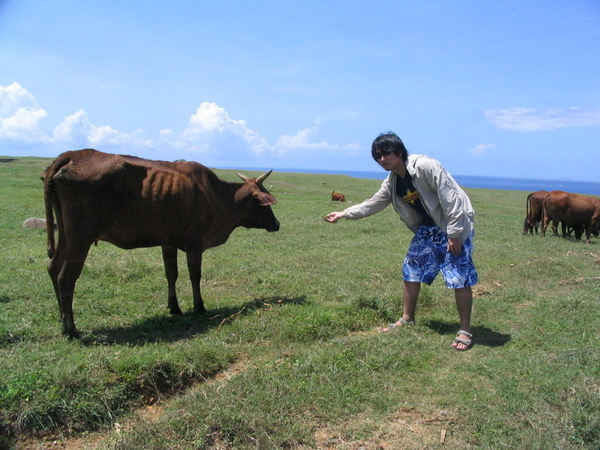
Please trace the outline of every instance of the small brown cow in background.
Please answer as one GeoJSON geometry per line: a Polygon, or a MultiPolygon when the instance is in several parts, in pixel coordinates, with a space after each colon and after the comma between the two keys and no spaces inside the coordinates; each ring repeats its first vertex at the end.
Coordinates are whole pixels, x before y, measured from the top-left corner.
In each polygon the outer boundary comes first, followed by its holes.
{"type": "Polygon", "coordinates": [[[331,200],[334,201],[345,202],[346,200],[344,195],[340,193],[336,193],[334,190],[331,195],[331,200]]]}

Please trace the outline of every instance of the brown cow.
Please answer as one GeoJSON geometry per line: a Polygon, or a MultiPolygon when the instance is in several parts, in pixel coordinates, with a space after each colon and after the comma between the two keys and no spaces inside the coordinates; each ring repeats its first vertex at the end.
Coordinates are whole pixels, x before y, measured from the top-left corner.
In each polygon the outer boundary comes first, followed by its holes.
{"type": "Polygon", "coordinates": [[[533,235],[534,228],[536,235],[538,232],[538,226],[542,220],[543,208],[543,202],[549,191],[541,190],[529,194],[526,201],[526,217],[524,222],[523,235],[529,234],[533,235]]]}
{"type": "MultiPolygon", "coordinates": [[[[537,235],[538,231],[538,227],[543,219],[543,202],[549,192],[544,190],[540,190],[529,194],[526,201],[526,218],[524,222],[523,234],[529,234],[533,235],[533,230],[537,235]]],[[[571,236],[572,233],[575,232],[576,239],[580,239],[584,231],[583,225],[571,226],[561,222],[562,233],[563,237],[571,236]]]]}
{"type": "Polygon", "coordinates": [[[78,337],[72,310],[73,292],[91,245],[101,239],[124,249],[161,246],[168,285],[168,307],[172,314],[181,314],[175,291],[177,272],[177,249],[185,251],[193,292],[194,312],[205,313],[200,287],[202,254],[207,249],[225,243],[233,230],[239,226],[278,231],[280,226],[271,208],[277,201],[262,185],[270,171],[257,178],[247,178],[239,174],[245,183],[234,183],[221,180],[209,168],[194,162],[168,162],[147,160],[135,157],[109,154],[90,149],[62,153],[43,174],[47,224],[53,224],[55,212],[58,232],[58,245],[54,245],[54,226],[48,226],[48,254],[51,259],[48,269],[57,297],[62,323],[63,333],[71,337],[78,337]]]}
{"type": "Polygon", "coordinates": [[[545,232],[549,223],[552,222],[552,229],[555,236],[558,236],[557,227],[558,222],[562,222],[563,228],[563,236],[565,233],[565,227],[573,227],[575,230],[576,238],[581,239],[582,228],[586,235],[586,243],[590,243],[590,237],[592,234],[596,236],[600,228],[600,199],[581,195],[568,193],[561,191],[551,191],[544,201],[544,216],[542,228],[542,235],[545,236],[545,232]]]}
{"type": "Polygon", "coordinates": [[[344,195],[340,193],[336,193],[334,190],[331,195],[331,200],[334,201],[345,202],[346,200],[344,195]]]}

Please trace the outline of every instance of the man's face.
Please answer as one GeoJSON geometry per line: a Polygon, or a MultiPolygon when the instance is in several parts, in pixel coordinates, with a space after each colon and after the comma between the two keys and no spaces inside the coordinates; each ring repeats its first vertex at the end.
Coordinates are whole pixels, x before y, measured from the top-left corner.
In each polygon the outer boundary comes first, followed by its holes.
{"type": "Polygon", "coordinates": [[[392,171],[398,174],[404,175],[406,168],[403,160],[398,156],[394,153],[389,153],[387,154],[383,154],[379,157],[378,162],[383,169],[387,171],[392,171]]]}

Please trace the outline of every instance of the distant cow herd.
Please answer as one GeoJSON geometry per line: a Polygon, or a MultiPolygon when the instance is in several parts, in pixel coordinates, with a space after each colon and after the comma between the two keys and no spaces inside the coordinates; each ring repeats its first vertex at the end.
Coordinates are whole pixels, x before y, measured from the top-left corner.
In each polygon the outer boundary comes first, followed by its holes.
{"type": "Polygon", "coordinates": [[[547,191],[541,190],[528,195],[526,202],[526,217],[524,223],[523,234],[529,234],[538,233],[538,227],[541,227],[541,233],[544,237],[548,226],[551,225],[554,235],[558,237],[558,225],[560,224],[563,238],[573,233],[578,241],[585,233],[586,243],[590,243],[590,237],[600,235],[600,198],[592,197],[560,191],[547,191]]]}

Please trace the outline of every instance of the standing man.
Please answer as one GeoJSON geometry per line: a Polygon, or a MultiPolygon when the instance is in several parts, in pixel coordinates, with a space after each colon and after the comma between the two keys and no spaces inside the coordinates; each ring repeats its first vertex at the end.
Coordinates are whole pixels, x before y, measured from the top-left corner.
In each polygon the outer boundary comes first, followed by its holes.
{"type": "Polygon", "coordinates": [[[478,276],[472,259],[474,224],[474,212],[469,197],[437,160],[424,155],[409,155],[401,139],[395,134],[390,132],[378,136],[373,142],[371,152],[373,158],[384,169],[390,172],[378,191],[368,200],[339,212],[331,212],[323,219],[332,224],[343,218],[352,220],[364,218],[381,211],[391,204],[407,227],[415,233],[403,263],[403,313],[400,319],[381,331],[388,332],[396,328],[415,324],[415,314],[421,283],[431,284],[441,271],[447,287],[453,289],[460,321],[460,330],[451,345],[455,350],[468,350],[474,344],[470,324],[472,305],[472,286],[478,282],[478,276]]]}

